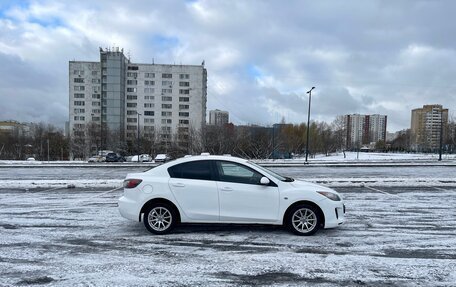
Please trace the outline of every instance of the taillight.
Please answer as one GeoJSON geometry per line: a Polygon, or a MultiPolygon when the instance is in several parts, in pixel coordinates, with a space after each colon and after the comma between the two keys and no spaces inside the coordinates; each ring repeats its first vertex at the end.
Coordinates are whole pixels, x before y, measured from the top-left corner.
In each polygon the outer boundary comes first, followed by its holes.
{"type": "Polygon", "coordinates": [[[142,181],[143,180],[137,179],[126,179],[125,181],[124,179],[123,186],[125,188],[134,188],[138,186],[142,181]]]}

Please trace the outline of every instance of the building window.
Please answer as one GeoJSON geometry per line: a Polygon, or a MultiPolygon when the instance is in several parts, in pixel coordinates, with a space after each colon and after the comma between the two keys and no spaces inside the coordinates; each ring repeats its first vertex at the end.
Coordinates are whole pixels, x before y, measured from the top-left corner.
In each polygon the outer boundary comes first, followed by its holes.
{"type": "Polygon", "coordinates": [[[154,104],[152,103],[145,103],[144,106],[144,108],[153,108],[154,106],[154,104]]]}
{"type": "Polygon", "coordinates": [[[74,90],[77,91],[84,91],[85,90],[85,86],[74,86],[74,90]]]}
{"type": "Polygon", "coordinates": [[[179,97],[179,102],[189,102],[189,98],[187,97],[179,97]]]}
{"type": "Polygon", "coordinates": [[[84,121],[85,119],[85,117],[83,116],[74,116],[74,120],[77,121],[84,121]]]}
{"type": "Polygon", "coordinates": [[[144,93],[154,93],[154,88],[144,88],[144,93]]]}
{"type": "Polygon", "coordinates": [[[171,109],[172,108],[172,104],[162,104],[162,109],[171,109]]]}
{"type": "Polygon", "coordinates": [[[127,72],[127,77],[132,77],[136,78],[137,77],[137,73],[135,72],[127,72]]]}
{"type": "Polygon", "coordinates": [[[128,70],[138,70],[138,66],[128,66],[128,70]]]}
{"type": "Polygon", "coordinates": [[[92,84],[99,84],[100,83],[100,79],[92,79],[92,84]]]}
{"type": "Polygon", "coordinates": [[[168,73],[163,73],[162,76],[162,78],[172,78],[172,74],[168,73]]]}
{"type": "Polygon", "coordinates": [[[85,109],[83,109],[75,108],[74,111],[75,114],[84,113],[85,113],[85,109]]]}
{"type": "Polygon", "coordinates": [[[85,106],[85,102],[83,101],[74,101],[74,106],[85,106]]]}
{"type": "Polygon", "coordinates": [[[144,111],[144,115],[147,116],[154,116],[154,111],[144,111]]]}
{"type": "Polygon", "coordinates": [[[127,88],[127,92],[135,92],[138,90],[135,88],[127,88]]]}
{"type": "Polygon", "coordinates": [[[92,102],[92,106],[100,106],[100,102],[92,102]]]}
{"type": "Polygon", "coordinates": [[[154,96],[144,96],[144,100],[154,100],[154,96]]]}
{"type": "Polygon", "coordinates": [[[92,89],[93,92],[96,93],[100,92],[100,86],[93,86],[92,89]]]}
{"type": "Polygon", "coordinates": [[[163,124],[172,124],[172,120],[170,119],[162,119],[161,122],[163,124]]]}
{"type": "Polygon", "coordinates": [[[171,117],[172,116],[172,112],[163,111],[161,114],[163,117],[171,117]]]}
{"type": "Polygon", "coordinates": [[[172,87],[173,83],[172,81],[162,81],[162,86],[167,86],[172,87]]]}
{"type": "Polygon", "coordinates": [[[182,87],[189,87],[190,85],[190,83],[188,82],[179,82],[179,86],[182,87]]]}
{"type": "Polygon", "coordinates": [[[127,125],[127,130],[137,130],[137,126],[131,125],[127,125]]]}
{"type": "Polygon", "coordinates": [[[165,126],[161,128],[162,132],[170,133],[171,131],[171,127],[167,126],[165,126]]]}
{"type": "Polygon", "coordinates": [[[155,81],[145,80],[144,83],[144,85],[155,85],[155,81]]]}
{"type": "Polygon", "coordinates": [[[131,107],[132,108],[137,107],[137,104],[135,103],[127,103],[127,107],[131,107]]]}
{"type": "Polygon", "coordinates": [[[189,120],[179,120],[179,124],[189,124],[189,120]]]}
{"type": "Polygon", "coordinates": [[[127,115],[136,115],[136,111],[134,110],[127,110],[127,115]]]}
{"type": "Polygon", "coordinates": [[[75,75],[84,75],[84,70],[74,70],[73,73],[75,75]]]}
{"type": "Polygon", "coordinates": [[[179,105],[179,109],[182,110],[184,110],[189,109],[189,105],[179,105]]]}
{"type": "Polygon", "coordinates": [[[74,96],[74,98],[85,98],[85,94],[79,93],[75,93],[74,96]]]}
{"type": "Polygon", "coordinates": [[[137,85],[137,80],[127,80],[127,85],[137,85]]]}
{"type": "Polygon", "coordinates": [[[180,74],[180,79],[189,79],[189,74],[180,74]]]}
{"type": "Polygon", "coordinates": [[[127,95],[127,100],[137,100],[137,96],[135,95],[127,95]]]}
{"type": "Polygon", "coordinates": [[[179,92],[179,94],[189,94],[189,90],[187,89],[180,89],[179,92]]]}
{"type": "Polygon", "coordinates": [[[102,111],[99,109],[92,109],[92,113],[97,114],[98,114],[102,111]]]}
{"type": "Polygon", "coordinates": [[[127,123],[136,123],[137,122],[137,118],[127,118],[127,123]]]}
{"type": "Polygon", "coordinates": [[[162,101],[172,101],[172,97],[168,96],[162,96],[162,101]]]}
{"type": "Polygon", "coordinates": [[[189,117],[189,112],[179,112],[179,116],[182,117],[189,117]]]}
{"type": "Polygon", "coordinates": [[[84,83],[84,78],[74,78],[74,83],[84,83]]]}
{"type": "Polygon", "coordinates": [[[162,89],[162,93],[164,94],[168,93],[172,93],[172,89],[162,89]]]}
{"type": "Polygon", "coordinates": [[[92,99],[100,99],[100,94],[92,94],[92,99]]]}
{"type": "Polygon", "coordinates": [[[152,118],[144,118],[144,123],[154,123],[154,119],[152,118]]]}
{"type": "Polygon", "coordinates": [[[144,77],[147,78],[155,78],[155,73],[145,73],[144,77]]]}

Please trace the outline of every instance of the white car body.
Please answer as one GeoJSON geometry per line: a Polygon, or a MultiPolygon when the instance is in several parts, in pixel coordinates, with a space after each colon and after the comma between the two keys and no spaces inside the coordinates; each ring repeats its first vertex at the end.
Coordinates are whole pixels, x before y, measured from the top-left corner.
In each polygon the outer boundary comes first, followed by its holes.
{"type": "Polygon", "coordinates": [[[253,224],[267,224],[280,225],[284,224],[286,213],[290,207],[300,203],[316,206],[321,210],[322,217],[321,227],[328,228],[336,227],[344,222],[345,205],[338,192],[320,185],[298,180],[291,182],[279,180],[269,171],[244,159],[228,156],[193,156],[178,159],[161,165],[143,173],[128,174],[125,180],[138,179],[143,182],[133,188],[125,188],[123,196],[119,200],[119,210],[121,215],[129,220],[141,221],[144,208],[148,202],[159,199],[174,205],[178,211],[180,222],[185,223],[230,223],[253,224]],[[268,184],[252,184],[223,181],[221,177],[216,180],[208,180],[177,178],[171,177],[168,168],[193,161],[208,161],[223,162],[224,166],[231,168],[230,172],[236,172],[236,166],[242,166],[255,171],[268,179],[268,184]],[[338,196],[339,201],[333,200],[317,192],[330,193],[338,196]]]}

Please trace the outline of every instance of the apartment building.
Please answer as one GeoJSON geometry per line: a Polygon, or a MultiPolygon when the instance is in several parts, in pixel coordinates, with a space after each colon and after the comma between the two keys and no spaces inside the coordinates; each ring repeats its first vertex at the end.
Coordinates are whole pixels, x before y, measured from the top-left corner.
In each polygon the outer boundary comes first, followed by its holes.
{"type": "Polygon", "coordinates": [[[113,148],[117,145],[135,141],[139,133],[141,138],[153,138],[162,142],[169,143],[177,138],[185,142],[191,131],[199,131],[206,124],[207,72],[203,65],[177,65],[133,63],[124,55],[123,50],[118,48],[106,49],[100,48],[100,62],[74,61],[69,61],[69,130],[72,137],[86,138],[95,132],[101,141],[101,148],[113,148]],[[99,129],[90,129],[97,126],[99,129]]]}
{"type": "Polygon", "coordinates": [[[362,145],[367,145],[371,143],[375,143],[381,140],[385,142],[386,138],[387,116],[378,114],[370,115],[352,114],[350,115],[344,115],[344,119],[346,132],[346,147],[349,149],[359,147],[362,145]]]}
{"type": "Polygon", "coordinates": [[[223,126],[229,122],[229,114],[227,111],[223,111],[216,109],[217,110],[213,110],[209,111],[209,125],[223,126]]]}
{"type": "Polygon", "coordinates": [[[444,109],[442,105],[434,104],[432,105],[425,105],[421,108],[413,109],[411,115],[411,149],[418,151],[428,151],[437,150],[440,146],[440,138],[445,139],[447,131],[448,119],[448,109],[444,109]]]}

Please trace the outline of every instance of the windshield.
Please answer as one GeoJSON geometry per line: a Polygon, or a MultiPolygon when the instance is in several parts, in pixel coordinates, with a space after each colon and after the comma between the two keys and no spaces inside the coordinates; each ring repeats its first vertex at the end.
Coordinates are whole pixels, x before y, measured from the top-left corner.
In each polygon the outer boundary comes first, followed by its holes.
{"type": "Polygon", "coordinates": [[[256,167],[266,173],[281,181],[295,181],[291,178],[282,176],[272,171],[261,166],[250,161],[248,161],[248,163],[256,167]]]}

